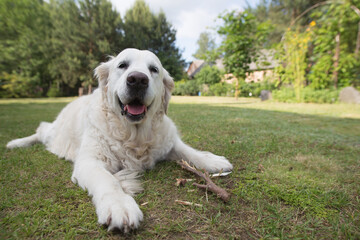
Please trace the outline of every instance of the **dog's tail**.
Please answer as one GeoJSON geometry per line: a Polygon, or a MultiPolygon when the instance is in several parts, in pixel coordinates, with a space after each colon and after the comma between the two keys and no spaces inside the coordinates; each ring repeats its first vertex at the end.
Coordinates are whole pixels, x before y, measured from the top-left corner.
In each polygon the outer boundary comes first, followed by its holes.
{"type": "Polygon", "coordinates": [[[44,142],[46,137],[45,135],[47,135],[46,132],[48,132],[49,128],[51,124],[47,122],[42,122],[39,126],[35,134],[32,135],[27,137],[16,139],[13,140],[7,143],[6,147],[9,149],[17,148],[22,147],[28,147],[37,143],[44,142]]]}
{"type": "Polygon", "coordinates": [[[27,137],[16,139],[13,140],[7,143],[6,147],[10,149],[14,148],[23,147],[27,147],[39,142],[38,136],[37,134],[33,134],[33,135],[27,137]]]}

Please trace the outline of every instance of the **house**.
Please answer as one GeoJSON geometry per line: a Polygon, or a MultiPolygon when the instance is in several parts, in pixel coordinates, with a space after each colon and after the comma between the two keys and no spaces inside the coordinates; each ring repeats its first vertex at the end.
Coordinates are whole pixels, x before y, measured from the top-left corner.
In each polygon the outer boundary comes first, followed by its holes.
{"type": "MultiPolygon", "coordinates": [[[[278,66],[278,62],[274,59],[275,51],[271,50],[264,49],[259,51],[259,59],[255,62],[250,63],[249,68],[249,72],[246,73],[246,77],[245,82],[249,83],[252,82],[260,82],[266,79],[266,78],[270,78],[274,77],[274,73],[273,69],[278,66]]],[[[194,78],[194,77],[201,69],[203,67],[207,64],[204,60],[194,60],[190,65],[187,71],[187,73],[190,78],[194,78]]],[[[224,74],[224,82],[233,83],[236,79],[234,75],[230,73],[224,74]]],[[[216,66],[221,70],[225,69],[222,59],[217,59],[214,65],[216,66]]]]}
{"type": "Polygon", "coordinates": [[[249,83],[252,82],[260,82],[266,79],[267,77],[270,78],[274,77],[274,68],[278,66],[278,61],[274,58],[275,52],[274,50],[270,50],[264,49],[259,51],[259,59],[255,62],[250,63],[249,68],[249,72],[246,73],[246,77],[245,82],[249,83]]]}

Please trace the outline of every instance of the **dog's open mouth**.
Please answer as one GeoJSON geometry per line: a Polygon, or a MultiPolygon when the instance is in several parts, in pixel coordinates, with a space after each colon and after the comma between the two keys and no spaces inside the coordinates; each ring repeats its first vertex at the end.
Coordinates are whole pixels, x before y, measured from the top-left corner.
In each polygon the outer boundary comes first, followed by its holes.
{"type": "Polygon", "coordinates": [[[145,117],[147,111],[150,106],[148,107],[141,102],[140,100],[136,99],[132,101],[127,104],[123,104],[120,99],[119,100],[118,98],[121,109],[121,114],[126,116],[129,120],[134,121],[139,121],[145,117]]]}

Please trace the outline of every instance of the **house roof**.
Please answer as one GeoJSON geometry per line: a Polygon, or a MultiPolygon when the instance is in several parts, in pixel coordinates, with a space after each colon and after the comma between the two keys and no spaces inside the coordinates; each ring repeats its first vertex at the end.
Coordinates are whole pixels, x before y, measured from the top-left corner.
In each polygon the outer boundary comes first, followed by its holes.
{"type": "Polygon", "coordinates": [[[188,76],[191,78],[195,76],[201,69],[205,64],[205,61],[203,60],[194,60],[190,65],[187,71],[188,76]]]}

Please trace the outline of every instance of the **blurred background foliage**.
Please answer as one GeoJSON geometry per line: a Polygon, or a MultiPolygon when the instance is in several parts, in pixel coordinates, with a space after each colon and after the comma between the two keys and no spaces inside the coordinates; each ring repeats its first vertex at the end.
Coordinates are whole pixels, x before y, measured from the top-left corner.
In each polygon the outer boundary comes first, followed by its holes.
{"type": "Polygon", "coordinates": [[[154,14],[144,0],[137,0],[124,16],[120,16],[108,0],[52,0],[48,1],[36,0],[1,0],[0,5],[0,97],[51,97],[77,95],[79,87],[89,88],[96,87],[97,83],[93,76],[93,70],[99,63],[107,60],[109,55],[115,55],[125,48],[131,47],[153,51],[157,55],[176,82],[175,95],[208,95],[231,96],[258,96],[263,89],[273,91],[273,97],[278,100],[302,102],[307,101],[336,102],[339,89],[349,86],[360,87],[360,63],[359,59],[360,37],[360,0],[331,0],[327,1],[313,0],[263,0],[255,7],[248,6],[244,11],[231,11],[220,14],[221,24],[216,28],[216,33],[222,40],[220,44],[216,44],[216,36],[209,31],[200,33],[197,50],[193,56],[205,61],[206,65],[190,80],[185,72],[186,63],[182,57],[182,52],[176,45],[176,30],[167,19],[164,12],[154,14]],[[250,63],[256,62],[262,57],[260,53],[264,49],[271,50],[278,64],[273,70],[274,74],[265,78],[261,83],[253,83],[245,82],[250,63]],[[229,84],[223,76],[228,73],[234,74],[236,80],[229,84]],[[217,59],[222,59],[224,69],[219,70],[215,65],[217,59]]]}
{"type": "MultiPolygon", "coordinates": [[[[273,98],[281,101],[298,102],[337,102],[339,89],[349,86],[360,88],[360,63],[359,59],[360,37],[360,0],[332,0],[328,1],[310,0],[263,0],[255,7],[249,7],[244,11],[236,11],[226,12],[219,16],[224,22],[216,31],[223,39],[219,46],[214,47],[211,41],[213,37],[207,32],[201,33],[198,43],[199,49],[195,56],[207,62],[211,65],[215,59],[222,58],[226,73],[232,73],[237,79],[231,86],[223,87],[220,95],[234,96],[259,96],[261,90],[268,90],[273,91],[273,98]],[[251,72],[250,64],[259,61],[262,57],[260,53],[265,49],[275,53],[273,57],[278,66],[271,70],[275,73],[270,77],[266,77],[261,83],[245,82],[247,74],[251,72]]],[[[183,86],[190,86],[194,90],[193,84],[183,84],[183,86]]],[[[201,69],[200,74],[208,69],[201,69]]],[[[212,91],[206,91],[204,95],[212,91]]],[[[197,81],[196,75],[193,80],[197,81]]]]}
{"type": "Polygon", "coordinates": [[[154,14],[143,0],[136,1],[132,8],[122,18],[109,1],[103,0],[53,0],[49,1],[35,0],[1,0],[0,8],[0,97],[23,97],[60,96],[77,95],[79,87],[97,86],[97,83],[93,76],[93,70],[99,63],[107,60],[109,55],[115,55],[125,48],[131,47],[150,50],[156,53],[165,67],[175,79],[183,79],[185,63],[181,56],[181,51],[175,46],[176,36],[176,31],[167,20],[164,13],[154,14]]]}

